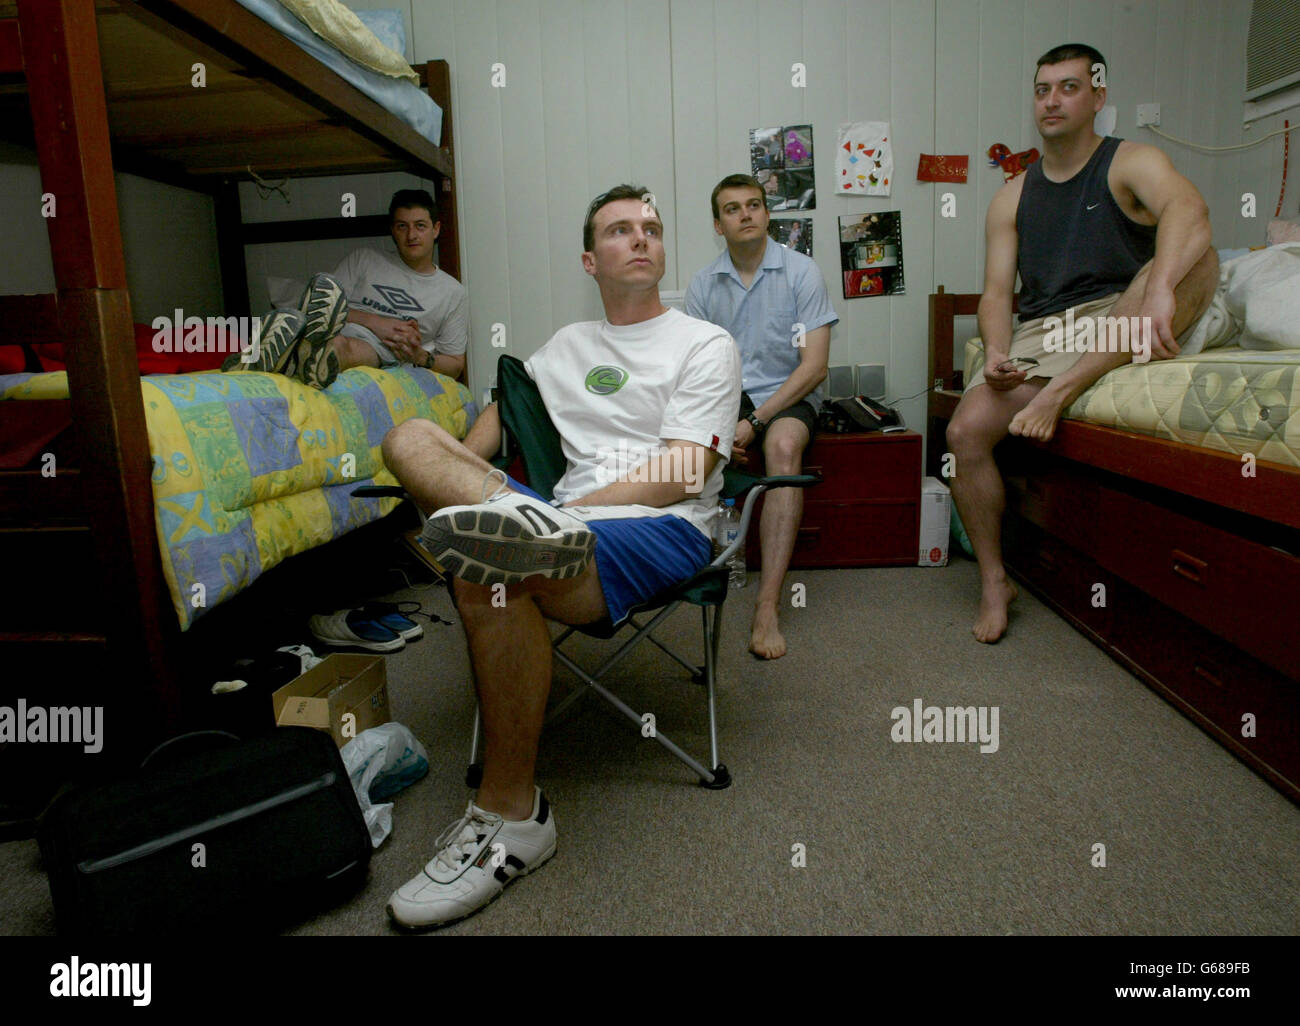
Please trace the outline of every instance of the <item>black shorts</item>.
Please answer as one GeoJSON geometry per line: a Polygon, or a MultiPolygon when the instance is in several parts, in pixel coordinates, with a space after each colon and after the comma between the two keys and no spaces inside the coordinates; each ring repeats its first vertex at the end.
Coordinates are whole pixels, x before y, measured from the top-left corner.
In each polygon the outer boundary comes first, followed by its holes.
{"type": "MultiPolygon", "coordinates": [[[[768,423],[768,427],[778,420],[785,418],[793,418],[804,424],[808,428],[810,444],[815,434],[817,412],[808,398],[803,400],[775,414],[768,423]]],[[[756,407],[747,393],[742,392],[739,419],[743,420],[751,413],[755,411],[756,407]]],[[[762,435],[767,434],[765,429],[762,435]]]]}

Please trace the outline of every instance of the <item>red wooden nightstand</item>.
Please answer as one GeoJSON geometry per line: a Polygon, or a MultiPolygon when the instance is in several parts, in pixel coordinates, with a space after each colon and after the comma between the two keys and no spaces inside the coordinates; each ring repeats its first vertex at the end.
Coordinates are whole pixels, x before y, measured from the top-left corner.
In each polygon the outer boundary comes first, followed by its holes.
{"type": "MultiPolygon", "coordinates": [[[[804,455],[804,473],[820,473],[825,481],[805,490],[804,512],[791,561],[790,568],[852,567],[917,564],[922,457],[920,433],[909,431],[889,434],[879,432],[818,436],[804,455]]],[[[763,497],[752,521],[746,549],[747,569],[758,569],[761,565],[759,526],[763,497]]],[[[761,455],[757,450],[743,470],[761,474],[761,455]]]]}

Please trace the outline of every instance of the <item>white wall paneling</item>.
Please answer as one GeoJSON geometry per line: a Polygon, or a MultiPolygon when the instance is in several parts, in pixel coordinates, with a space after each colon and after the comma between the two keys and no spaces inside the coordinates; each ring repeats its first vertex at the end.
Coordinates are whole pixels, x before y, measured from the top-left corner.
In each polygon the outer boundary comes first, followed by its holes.
{"type": "MultiPolygon", "coordinates": [[[[1090,42],[1109,58],[1109,101],[1117,107],[1119,136],[1158,145],[1199,188],[1211,206],[1216,246],[1260,246],[1281,185],[1281,138],[1235,153],[1202,153],[1134,127],[1137,103],[1161,103],[1163,131],[1211,147],[1247,142],[1280,127],[1291,111],[1242,127],[1247,0],[359,0],[355,6],[402,9],[415,59],[446,58],[451,66],[463,275],[471,304],[471,383],[478,393],[490,383],[500,350],[491,347],[493,324],[506,324],[507,352],[526,357],[563,323],[600,316],[599,294],[579,263],[581,222],[591,197],[627,179],[655,191],[668,233],[665,290],[679,290],[722,249],[708,210],[709,191],[724,174],[748,168],[748,131],[765,125],[813,124],[819,201],[814,212],[814,252],[842,321],[831,334],[833,363],[885,363],[890,397],[911,396],[925,386],[926,297],[939,283],[956,292],[982,288],[984,212],[1003,179],[984,154],[997,141],[1017,151],[1039,144],[1032,116],[1031,87],[1036,57],[1058,42],[1090,42]],[[837,243],[839,215],[898,209],[902,212],[907,295],[843,301],[837,243]],[[835,197],[833,155],[838,124],[868,118],[892,123],[896,175],[889,198],[835,197]],[[968,154],[971,168],[965,185],[917,183],[914,171],[920,152],[968,154]],[[1241,217],[1241,195],[1249,191],[1258,200],[1255,220],[1241,217]],[[957,217],[938,216],[945,191],[957,197],[957,217]],[[790,83],[795,61],[806,66],[806,88],[790,83]],[[492,86],[492,66],[505,66],[506,87],[492,86]]],[[[184,302],[215,303],[219,288],[207,200],[176,207],[170,192],[122,186],[124,232],[138,313],[184,302]],[[188,263],[173,266],[179,239],[188,263]]],[[[394,188],[429,184],[401,174],[293,181],[290,206],[241,187],[246,220],[337,216],[342,191],[356,193],[359,213],[382,213],[394,188]]],[[[247,257],[253,306],[264,306],[266,276],[299,277],[336,265],[353,242],[250,246],[247,257]]],[[[43,225],[27,217],[13,246],[45,248],[43,225]]],[[[14,269],[0,283],[5,292],[32,285],[14,269]]],[[[922,424],[923,398],[903,406],[909,424],[922,424]]],[[[1292,182],[1284,216],[1296,216],[1300,182],[1292,182]]],[[[0,182],[17,183],[31,169],[0,169],[0,182]]]]}

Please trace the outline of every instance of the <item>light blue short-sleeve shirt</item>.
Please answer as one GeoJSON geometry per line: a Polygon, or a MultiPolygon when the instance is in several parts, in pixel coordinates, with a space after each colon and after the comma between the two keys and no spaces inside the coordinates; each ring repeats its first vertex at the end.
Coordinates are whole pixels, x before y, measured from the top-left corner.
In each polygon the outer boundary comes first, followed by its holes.
{"type": "MultiPolygon", "coordinates": [[[[798,366],[800,351],[794,344],[794,324],[802,324],[805,332],[839,321],[828,297],[824,279],[815,261],[768,238],[765,256],[748,289],[744,286],[727,250],[693,277],[685,297],[685,313],[725,328],[736,341],[742,357],[743,387],[757,407],[774,395],[798,366]]],[[[820,386],[805,398],[818,407],[823,397],[820,386]]]]}

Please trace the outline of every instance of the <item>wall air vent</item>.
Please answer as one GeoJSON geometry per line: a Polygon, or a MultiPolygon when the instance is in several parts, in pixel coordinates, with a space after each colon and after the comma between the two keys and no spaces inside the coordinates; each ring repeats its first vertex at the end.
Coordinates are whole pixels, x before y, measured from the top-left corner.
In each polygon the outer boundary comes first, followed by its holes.
{"type": "Polygon", "coordinates": [[[1254,0],[1252,5],[1246,55],[1246,100],[1252,100],[1300,83],[1300,4],[1293,0],[1254,0]]]}

